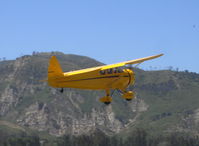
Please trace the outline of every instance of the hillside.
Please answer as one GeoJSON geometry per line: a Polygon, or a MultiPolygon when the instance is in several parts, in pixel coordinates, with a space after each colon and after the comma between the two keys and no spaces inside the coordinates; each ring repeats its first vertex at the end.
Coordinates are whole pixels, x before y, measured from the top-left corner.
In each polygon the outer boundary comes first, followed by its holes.
{"type": "Polygon", "coordinates": [[[47,74],[48,61],[51,55],[56,55],[64,71],[68,71],[90,67],[102,65],[102,63],[87,57],[75,55],[68,55],[58,52],[52,53],[40,53],[29,56],[25,56],[9,61],[0,61],[0,127],[8,127],[11,129],[22,131],[38,131],[41,133],[46,133],[51,135],[60,136],[67,134],[77,135],[88,134],[98,130],[102,131],[108,135],[127,135],[136,128],[143,128],[150,132],[152,135],[165,134],[176,131],[190,133],[197,135],[199,132],[198,123],[199,125],[199,75],[195,73],[170,71],[166,70],[162,71],[144,71],[139,69],[135,69],[136,77],[136,82],[135,89],[137,93],[137,98],[130,102],[123,100],[118,93],[114,94],[112,105],[106,106],[97,100],[104,95],[104,91],[97,91],[70,89],[65,89],[62,95],[58,89],[50,88],[46,83],[38,81],[46,78],[47,74]]]}

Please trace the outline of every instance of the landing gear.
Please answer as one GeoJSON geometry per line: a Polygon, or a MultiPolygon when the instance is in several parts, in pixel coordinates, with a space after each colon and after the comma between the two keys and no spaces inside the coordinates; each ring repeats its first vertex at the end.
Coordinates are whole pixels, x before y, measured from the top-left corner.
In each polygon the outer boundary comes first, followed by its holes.
{"type": "Polygon", "coordinates": [[[62,88],[61,87],[60,92],[63,93],[64,89],[62,88]]]}
{"type": "Polygon", "coordinates": [[[112,102],[104,102],[105,105],[108,105],[112,102]]]}
{"type": "MultiPolygon", "coordinates": [[[[135,99],[135,92],[131,91],[122,90],[118,89],[117,91],[123,96],[121,97],[128,101],[131,101],[134,97],[135,99]]],[[[106,96],[103,97],[98,100],[104,103],[104,104],[109,105],[112,101],[112,97],[110,96],[112,96],[114,92],[113,90],[112,94],[110,94],[110,90],[106,90],[106,96]]]]}
{"type": "Polygon", "coordinates": [[[124,92],[122,97],[128,101],[131,101],[134,97],[135,99],[135,93],[132,91],[127,91],[125,92],[124,92]]]}
{"type": "Polygon", "coordinates": [[[107,105],[109,105],[112,101],[112,97],[110,95],[110,90],[106,90],[106,96],[103,97],[99,99],[100,101],[107,105]]]}
{"type": "Polygon", "coordinates": [[[105,104],[108,105],[112,102],[112,97],[110,96],[105,96],[99,99],[99,100],[105,104]]]}
{"type": "Polygon", "coordinates": [[[131,101],[134,97],[135,99],[135,92],[131,91],[121,90],[118,89],[118,92],[123,96],[121,97],[128,101],[131,101]]]}
{"type": "Polygon", "coordinates": [[[126,99],[126,101],[131,101],[133,99],[126,99]]]}

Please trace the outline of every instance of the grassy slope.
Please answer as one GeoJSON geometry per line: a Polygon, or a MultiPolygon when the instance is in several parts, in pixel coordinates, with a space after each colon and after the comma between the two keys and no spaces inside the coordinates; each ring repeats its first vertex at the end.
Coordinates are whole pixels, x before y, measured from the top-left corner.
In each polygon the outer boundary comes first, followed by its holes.
{"type": "Polygon", "coordinates": [[[136,122],[137,123],[133,125],[128,130],[123,132],[122,134],[128,135],[130,131],[131,131],[137,127],[147,129],[153,135],[165,134],[169,131],[174,129],[181,124],[183,115],[184,116],[187,114],[192,114],[194,110],[199,107],[199,100],[198,96],[199,92],[199,75],[194,73],[183,72],[161,71],[155,71],[151,72],[146,72],[140,73],[137,78],[137,87],[136,89],[138,93],[138,97],[143,99],[149,106],[148,110],[140,115],[140,116],[136,122]]]}

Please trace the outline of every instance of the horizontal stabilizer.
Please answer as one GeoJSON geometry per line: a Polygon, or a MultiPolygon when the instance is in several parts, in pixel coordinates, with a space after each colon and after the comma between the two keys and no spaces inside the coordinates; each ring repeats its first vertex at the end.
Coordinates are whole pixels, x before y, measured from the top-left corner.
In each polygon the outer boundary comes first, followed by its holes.
{"type": "Polygon", "coordinates": [[[39,82],[48,82],[48,79],[44,79],[46,80],[39,80],[39,82]]]}

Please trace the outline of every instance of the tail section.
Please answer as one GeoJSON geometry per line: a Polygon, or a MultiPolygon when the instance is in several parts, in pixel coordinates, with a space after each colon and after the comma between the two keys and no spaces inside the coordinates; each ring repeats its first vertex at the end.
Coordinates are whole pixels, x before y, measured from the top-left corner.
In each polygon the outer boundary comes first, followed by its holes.
{"type": "Polygon", "coordinates": [[[52,56],[49,62],[48,71],[48,80],[51,80],[57,78],[55,77],[59,77],[63,76],[63,73],[60,65],[56,57],[57,56],[52,56]]]}

